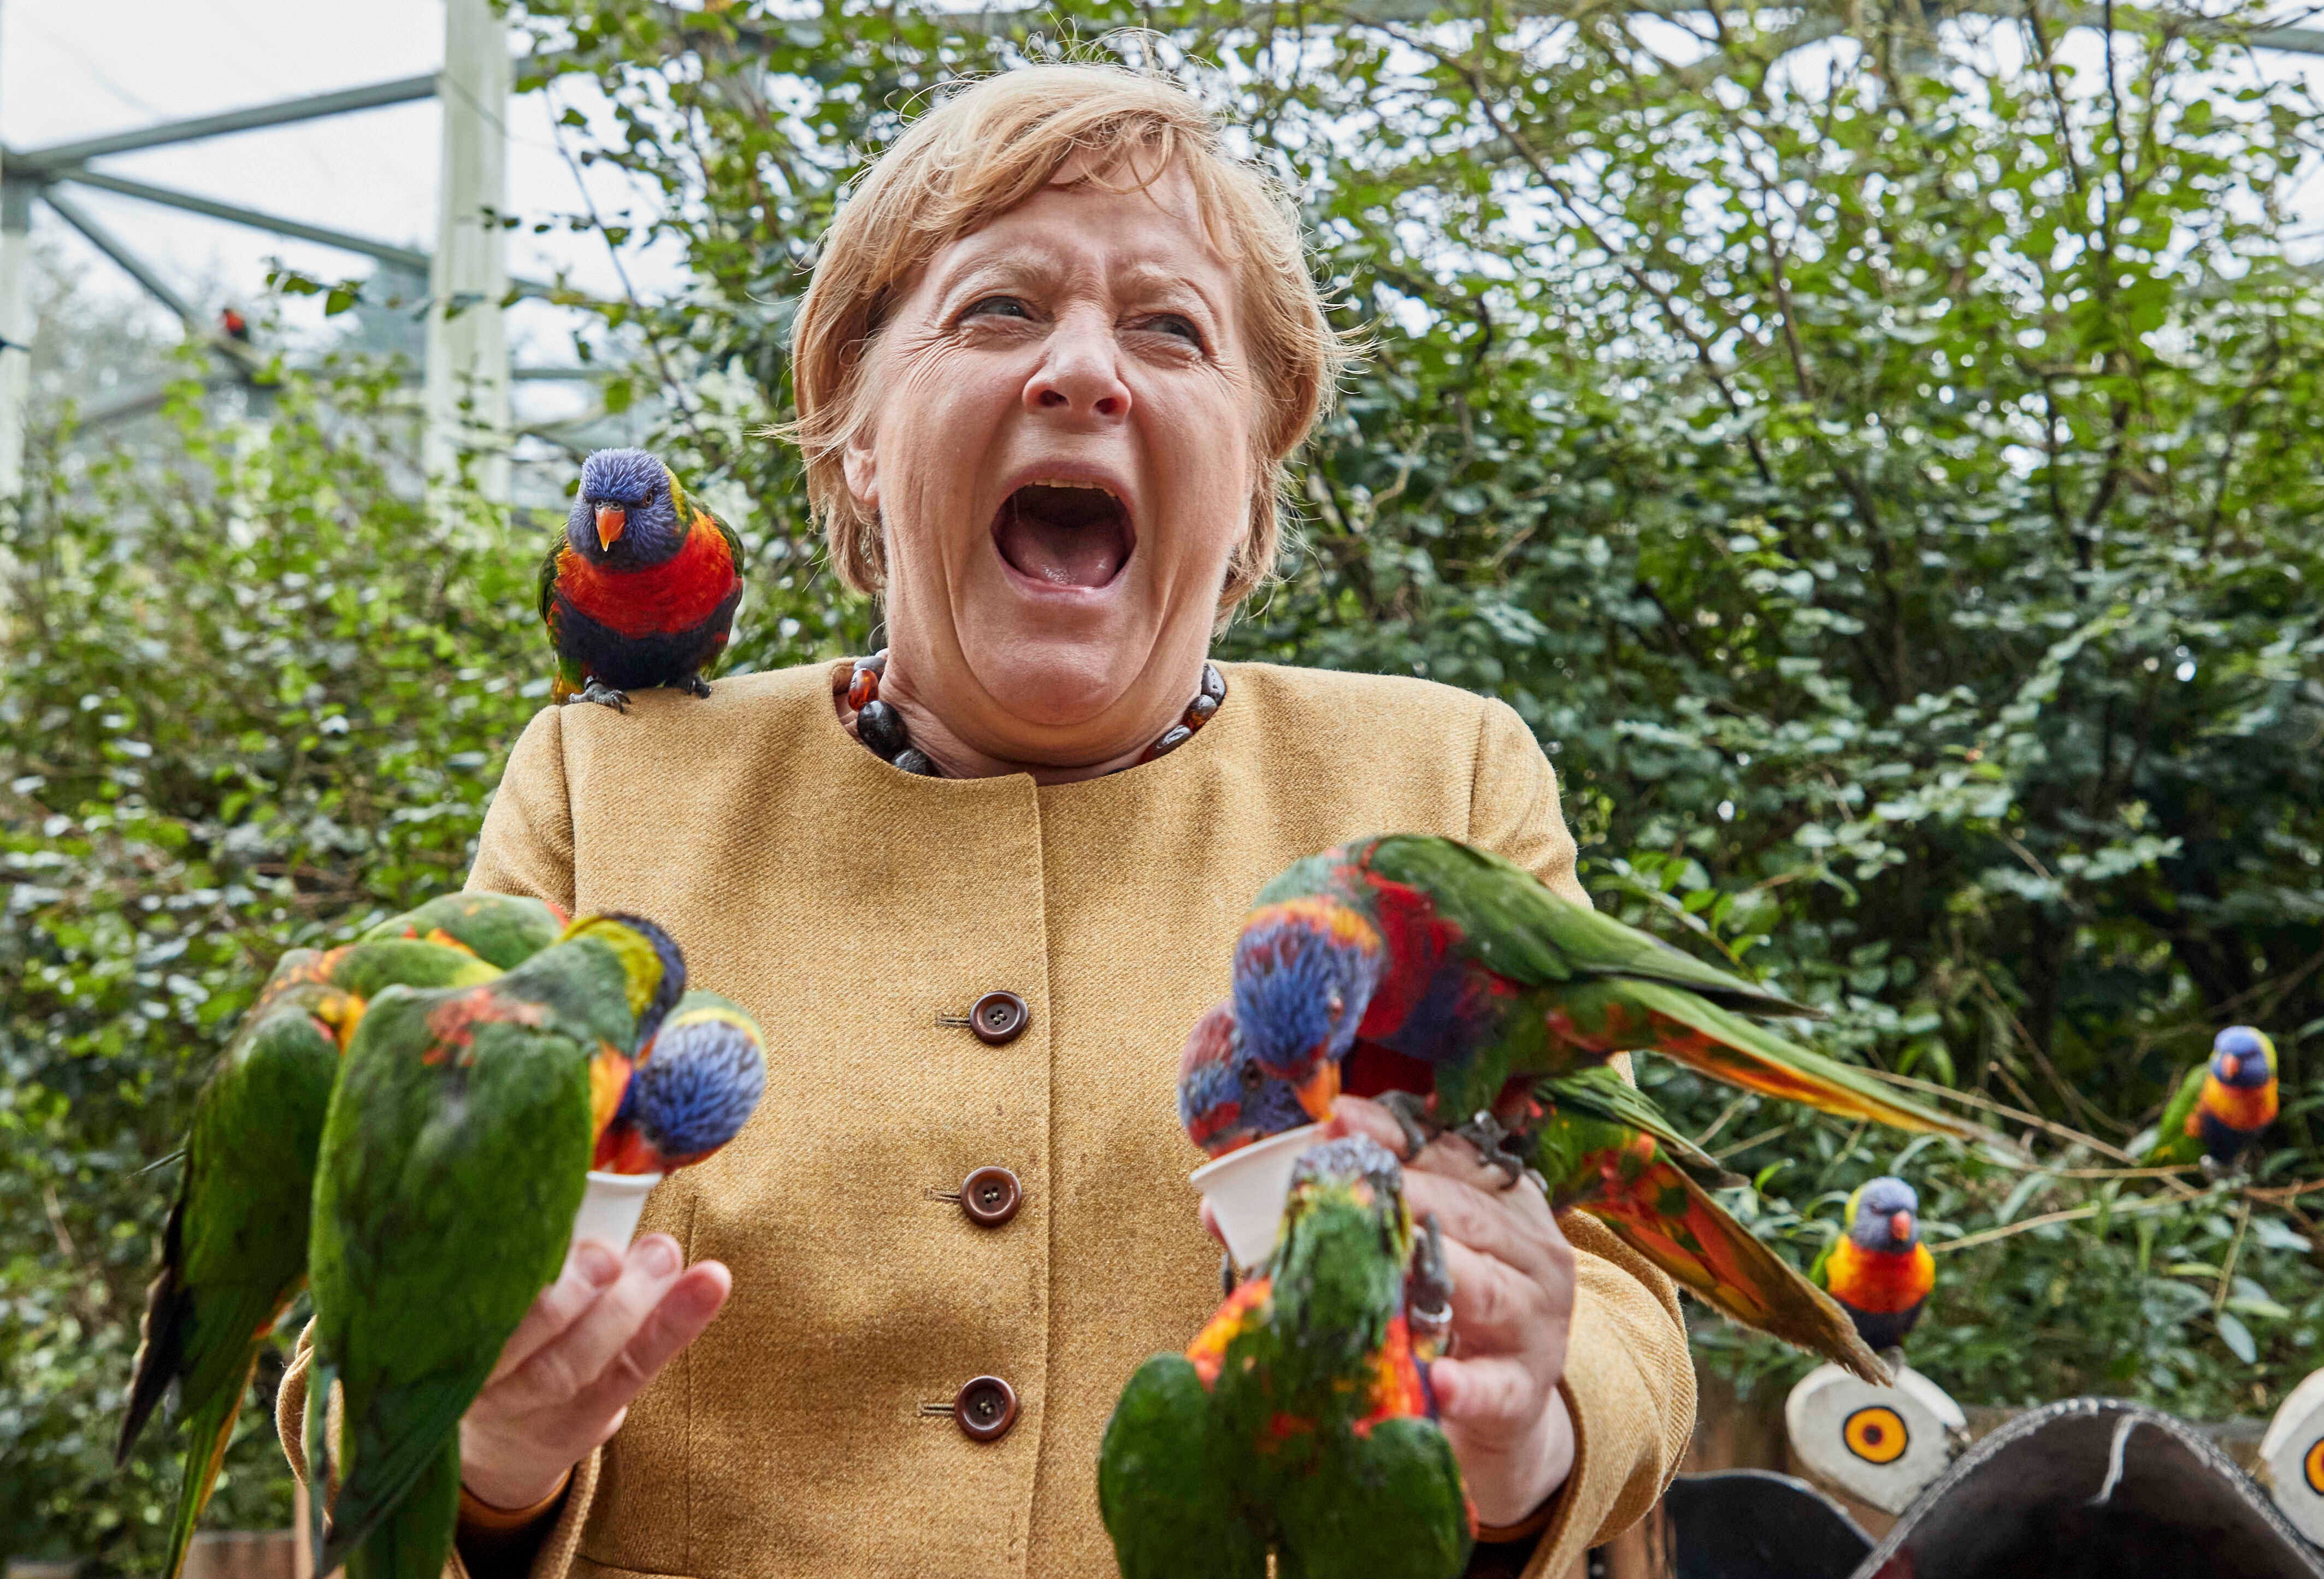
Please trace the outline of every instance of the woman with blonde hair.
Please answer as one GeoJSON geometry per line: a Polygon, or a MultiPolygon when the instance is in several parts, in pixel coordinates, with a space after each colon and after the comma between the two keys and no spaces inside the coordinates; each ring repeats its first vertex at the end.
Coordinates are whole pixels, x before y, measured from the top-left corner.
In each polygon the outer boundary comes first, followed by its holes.
{"type": "MultiPolygon", "coordinates": [[[[487,820],[470,886],[656,918],[684,946],[693,982],[740,1000],[769,1030],[769,1097],[738,1141],[659,1189],[626,1256],[585,1243],[538,1303],[463,1425],[462,1560],[476,1571],[585,1575],[1092,1574],[1112,1571],[1093,1490],[1100,1436],[1121,1384],[1149,1353],[1184,1346],[1216,1300],[1216,1247],[1197,1222],[1173,1095],[1179,1039],[1226,986],[1231,939],[1251,895],[1289,861],[1353,836],[1397,829],[1452,836],[1499,851],[1582,900],[1550,764],[1508,706],[1424,681],[1207,661],[1213,634],[1275,560],[1282,467],[1328,402],[1341,360],[1285,197],[1222,149],[1218,126],[1176,86],[1108,67],[1040,65],[967,86],[913,123],[868,172],[832,227],[796,326],[797,437],[838,573],[884,605],[885,657],[721,679],[706,701],[670,690],[540,714],[519,742],[487,820]]],[[[1584,1548],[1641,1515],[1674,1470],[1692,1422],[1692,1379],[1673,1288],[1586,1220],[1558,1225],[1534,1184],[1512,1187],[1452,1139],[1411,1160],[1411,1200],[1443,1223],[1457,1284],[1454,1353],[1432,1376],[1491,1563],[1563,1578],[1584,1548]]],[[[1341,1117],[1401,1151],[1402,1133],[1377,1107],[1349,1098],[1341,1117]]]]}

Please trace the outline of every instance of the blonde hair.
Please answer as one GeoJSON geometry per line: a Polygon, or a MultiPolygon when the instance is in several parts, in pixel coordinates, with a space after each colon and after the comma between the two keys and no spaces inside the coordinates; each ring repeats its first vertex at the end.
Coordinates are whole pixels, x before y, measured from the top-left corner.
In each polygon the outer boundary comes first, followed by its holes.
{"type": "Polygon", "coordinates": [[[1165,78],[1106,64],[1042,64],[1018,68],[956,89],[908,128],[862,177],[827,232],[792,335],[797,419],[785,431],[805,452],[808,494],[841,579],[858,592],[876,593],[884,583],[885,558],[879,521],[861,510],[845,485],[844,451],[871,418],[877,392],[864,373],[885,317],[919,270],[949,245],[1039,192],[1077,158],[1095,180],[1124,171],[1144,185],[1175,166],[1187,174],[1210,245],[1239,264],[1240,309],[1258,412],[1255,448],[1260,459],[1245,537],[1230,559],[1220,606],[1230,611],[1271,575],[1280,542],[1284,464],[1328,407],[1348,348],[1326,323],[1323,302],[1307,267],[1296,206],[1268,175],[1223,149],[1217,124],[1190,94],[1165,78]]]}

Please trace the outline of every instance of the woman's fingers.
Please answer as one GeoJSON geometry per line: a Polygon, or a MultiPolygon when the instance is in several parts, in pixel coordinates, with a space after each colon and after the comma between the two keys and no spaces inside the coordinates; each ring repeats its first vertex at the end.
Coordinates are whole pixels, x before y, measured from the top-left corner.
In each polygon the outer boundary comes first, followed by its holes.
{"type": "Polygon", "coordinates": [[[1519,1353],[1537,1344],[1557,1315],[1549,1289],[1496,1258],[1475,1251],[1449,1236],[1444,1245],[1445,1264],[1452,1280],[1452,1314],[1462,1354],[1519,1353]]]}
{"type": "Polygon", "coordinates": [[[1431,1363],[1429,1376],[1442,1420],[1449,1427],[1461,1427],[1489,1438],[1517,1436],[1535,1425],[1545,1405],[1545,1387],[1520,1360],[1501,1356],[1466,1359],[1443,1358],[1431,1363]]]}
{"type": "Polygon", "coordinates": [[[649,1234],[630,1247],[618,1279],[600,1292],[587,1309],[552,1342],[542,1345],[527,1365],[521,1380],[530,1389],[553,1398],[570,1398],[588,1387],[627,1344],[678,1277],[684,1261],[677,1242],[666,1234],[649,1234]]]}
{"type": "Polygon", "coordinates": [[[1492,1193],[1441,1175],[1423,1161],[1406,1173],[1406,1193],[1416,1219],[1434,1213],[1444,1235],[1472,1249],[1499,1259],[1524,1274],[1547,1285],[1572,1281],[1572,1251],[1536,1187],[1526,1180],[1509,1191],[1492,1193]]]}
{"type": "Polygon", "coordinates": [[[704,1331],[724,1306],[731,1288],[731,1273],[719,1262],[704,1260],[688,1269],[669,1288],[630,1340],[576,1399],[576,1407],[586,1414],[603,1410],[615,1417],[598,1439],[611,1436],[629,1404],[673,1357],[704,1331]]]}
{"type": "Polygon", "coordinates": [[[622,1270],[623,1261],[608,1247],[595,1240],[583,1240],[573,1246],[558,1278],[540,1293],[506,1344],[487,1384],[496,1382],[531,1359],[543,1346],[569,1328],[594,1303],[602,1290],[614,1282],[622,1270]]]}

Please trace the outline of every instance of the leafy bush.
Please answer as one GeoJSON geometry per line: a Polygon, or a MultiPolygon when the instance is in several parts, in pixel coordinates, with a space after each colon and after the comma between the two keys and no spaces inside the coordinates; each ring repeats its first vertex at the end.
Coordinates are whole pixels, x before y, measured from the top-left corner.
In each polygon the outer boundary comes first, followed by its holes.
{"type": "MultiPolygon", "coordinates": [[[[1864,1177],[1895,1167],[1920,1186],[1943,1279],[1914,1357],[1965,1401],[2129,1393],[2197,1417],[2267,1409],[2314,1364],[2324,1279],[2305,1201],[2324,1089],[2324,609],[2318,519],[2324,296],[2285,251],[2286,194],[2304,168],[2305,89],[2232,75],[2218,32],[2120,32],[2100,68],[2069,69],[2054,40],[1873,32],[1803,58],[1738,15],[1691,42],[1670,19],[1522,17],[1213,30],[1214,10],[1079,9],[1084,34],[1134,19],[1303,193],[1336,293],[1374,350],[1296,476],[1307,529],[1286,579],[1229,633],[1229,654],[1426,675],[1509,698],[1554,753],[1600,902],[1832,1010],[1824,1044],[1939,1088],[2029,1142],[2026,1159],[1964,1154],[1768,1109],[1646,1060],[1655,1094],[1756,1179],[1735,1205],[1805,1260],[1864,1177]],[[2267,1026],[2283,1051],[2287,1114],[2251,1192],[2141,1174],[2121,1157],[2220,1022],[2267,1026]]],[[[106,1479],[110,1432],[167,1179],[132,1171],[173,1145],[198,1077],[273,956],[457,882],[503,753],[546,686],[530,613],[530,542],[484,511],[446,527],[418,508],[383,371],[291,380],[264,423],[215,430],[181,405],[174,465],[48,460],[7,531],[0,680],[0,1545],[150,1563],[168,1479],[155,1437],[124,1482],[106,1479]]],[[[683,248],[696,283],[679,302],[618,305],[594,340],[635,350],[613,403],[648,387],[669,404],[666,451],[742,528],[754,560],[738,660],[758,668],[864,647],[869,613],[822,571],[792,452],[748,436],[788,400],[784,343],[815,243],[853,169],[927,88],[1050,46],[910,13],[842,6],[761,24],[629,0],[542,0],[540,79],[589,73],[614,95],[615,134],[576,150],[632,172],[648,210],[622,223],[683,248]]],[[[283,1484],[254,1414],[217,1519],[281,1523],[283,1484]]],[[[1756,1376],[1798,1362],[1711,1329],[1717,1362],[1756,1376]]]]}

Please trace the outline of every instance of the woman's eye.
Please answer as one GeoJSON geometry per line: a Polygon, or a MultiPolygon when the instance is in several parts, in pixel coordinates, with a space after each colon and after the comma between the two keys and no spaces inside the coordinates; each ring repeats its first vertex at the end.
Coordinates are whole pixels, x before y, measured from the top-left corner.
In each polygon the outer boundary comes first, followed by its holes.
{"type": "Polygon", "coordinates": [[[1030,319],[1030,309],[1022,300],[1010,296],[996,295],[981,299],[970,305],[962,315],[964,319],[987,316],[1022,319],[1030,319]]]}
{"type": "Polygon", "coordinates": [[[1191,319],[1177,314],[1160,314],[1148,319],[1145,327],[1152,330],[1182,337],[1191,345],[1199,347],[1203,342],[1200,331],[1191,319]]]}

